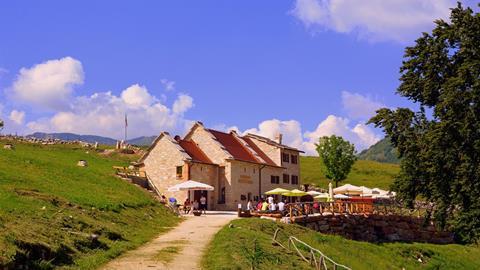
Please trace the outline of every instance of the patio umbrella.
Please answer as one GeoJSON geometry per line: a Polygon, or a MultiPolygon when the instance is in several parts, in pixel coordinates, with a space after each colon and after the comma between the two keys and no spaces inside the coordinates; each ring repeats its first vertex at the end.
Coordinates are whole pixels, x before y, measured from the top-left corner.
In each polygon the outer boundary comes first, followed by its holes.
{"type": "Polygon", "coordinates": [[[169,188],[168,187],[168,191],[183,191],[196,190],[200,190],[213,191],[214,189],[214,187],[203,183],[191,180],[188,180],[188,181],[175,185],[169,188]]]}
{"type": "Polygon", "coordinates": [[[294,197],[301,197],[307,195],[308,195],[308,193],[297,189],[292,189],[294,190],[288,191],[287,192],[282,194],[283,196],[294,197]]]}
{"type": "Polygon", "coordinates": [[[320,194],[314,197],[314,199],[318,200],[321,199],[327,199],[329,198],[329,194],[327,193],[320,193],[320,194]]]}
{"type": "Polygon", "coordinates": [[[348,184],[344,184],[346,185],[343,185],[334,189],[333,188],[333,193],[336,194],[355,194],[359,195],[362,194],[363,190],[362,188],[354,185],[348,184]]]}
{"type": "Polygon", "coordinates": [[[332,182],[329,182],[329,186],[328,184],[329,190],[329,198],[332,199],[333,199],[334,192],[333,191],[333,186],[332,182]]]}
{"type": "Polygon", "coordinates": [[[265,192],[265,194],[270,195],[283,195],[281,194],[285,193],[289,192],[289,190],[281,188],[275,188],[275,189],[265,192]]]}
{"type": "Polygon", "coordinates": [[[314,197],[323,193],[316,191],[313,190],[311,191],[306,192],[310,195],[314,196],[314,197]]]}
{"type": "Polygon", "coordinates": [[[346,199],[350,198],[350,197],[343,194],[335,194],[334,197],[336,199],[346,199]]]}

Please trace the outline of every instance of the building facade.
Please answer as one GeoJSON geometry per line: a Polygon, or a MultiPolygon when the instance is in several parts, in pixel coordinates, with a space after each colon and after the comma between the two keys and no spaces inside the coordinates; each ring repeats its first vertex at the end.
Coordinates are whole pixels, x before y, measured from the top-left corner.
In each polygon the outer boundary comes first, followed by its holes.
{"type": "Polygon", "coordinates": [[[241,136],[234,131],[227,133],[206,128],[201,122],[196,122],[183,139],[178,136],[172,137],[166,132],[161,133],[152,144],[145,155],[139,161],[141,170],[145,171],[147,176],[159,192],[164,194],[168,197],[174,196],[181,203],[188,197],[192,200],[198,200],[203,195],[207,197],[208,210],[235,210],[240,202],[245,205],[248,200],[256,201],[267,191],[279,187],[287,189],[300,188],[300,150],[282,144],[282,138],[280,134],[275,140],[252,134],[241,136]],[[192,180],[208,184],[214,187],[215,191],[175,192],[169,192],[167,188],[187,180],[192,180]]]}

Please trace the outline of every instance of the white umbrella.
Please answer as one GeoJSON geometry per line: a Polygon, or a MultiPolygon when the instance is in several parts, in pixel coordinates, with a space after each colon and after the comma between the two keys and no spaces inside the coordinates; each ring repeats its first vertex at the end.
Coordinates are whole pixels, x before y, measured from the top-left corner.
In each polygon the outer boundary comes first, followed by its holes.
{"type": "Polygon", "coordinates": [[[315,197],[315,196],[323,194],[323,193],[316,191],[313,190],[311,191],[306,192],[310,195],[315,197]]]}
{"type": "Polygon", "coordinates": [[[345,185],[333,189],[333,193],[336,194],[362,194],[363,191],[362,188],[354,185],[349,184],[345,184],[345,185]]]}
{"type": "Polygon", "coordinates": [[[361,186],[360,187],[362,190],[362,195],[371,195],[373,193],[373,189],[367,188],[369,187],[361,186]]]}
{"type": "Polygon", "coordinates": [[[346,199],[350,198],[350,197],[343,194],[335,194],[334,197],[336,199],[346,199]]]}
{"type": "Polygon", "coordinates": [[[373,188],[372,190],[372,194],[377,194],[384,195],[389,193],[389,191],[383,190],[379,188],[373,188]]]}
{"type": "Polygon", "coordinates": [[[214,187],[203,183],[191,180],[188,180],[188,181],[175,185],[169,188],[168,187],[168,191],[181,191],[196,190],[200,190],[213,191],[214,189],[214,187]]]}

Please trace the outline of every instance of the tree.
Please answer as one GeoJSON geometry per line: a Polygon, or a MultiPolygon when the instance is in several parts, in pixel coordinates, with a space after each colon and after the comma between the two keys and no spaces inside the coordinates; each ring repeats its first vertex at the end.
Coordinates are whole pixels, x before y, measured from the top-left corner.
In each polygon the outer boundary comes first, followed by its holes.
{"type": "Polygon", "coordinates": [[[432,216],[441,228],[447,227],[453,229],[458,240],[465,242],[474,242],[480,238],[480,19],[479,13],[475,13],[469,8],[465,8],[459,3],[457,7],[451,10],[450,22],[438,20],[432,33],[425,33],[415,41],[414,46],[406,48],[403,64],[401,68],[401,83],[396,93],[413,101],[419,108],[416,112],[406,108],[400,108],[395,110],[381,109],[369,122],[381,127],[391,139],[401,158],[401,173],[396,177],[392,188],[397,191],[400,199],[408,206],[412,207],[415,199],[419,196],[434,204],[434,209],[432,216]]]}
{"type": "Polygon", "coordinates": [[[339,182],[345,179],[348,175],[353,165],[357,159],[354,145],[339,136],[332,135],[331,137],[325,136],[320,138],[318,144],[316,144],[318,152],[322,162],[325,175],[328,179],[335,181],[335,186],[337,187],[339,182]]]}

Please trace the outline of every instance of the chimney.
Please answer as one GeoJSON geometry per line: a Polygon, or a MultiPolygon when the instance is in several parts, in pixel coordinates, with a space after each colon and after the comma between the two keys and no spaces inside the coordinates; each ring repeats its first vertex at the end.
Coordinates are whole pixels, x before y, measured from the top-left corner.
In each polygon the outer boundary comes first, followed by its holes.
{"type": "Polygon", "coordinates": [[[279,133],[275,136],[275,141],[280,144],[282,144],[282,142],[283,134],[279,133]]]}
{"type": "Polygon", "coordinates": [[[181,139],[182,138],[178,135],[177,135],[174,137],[175,141],[179,142],[181,139]]]}

